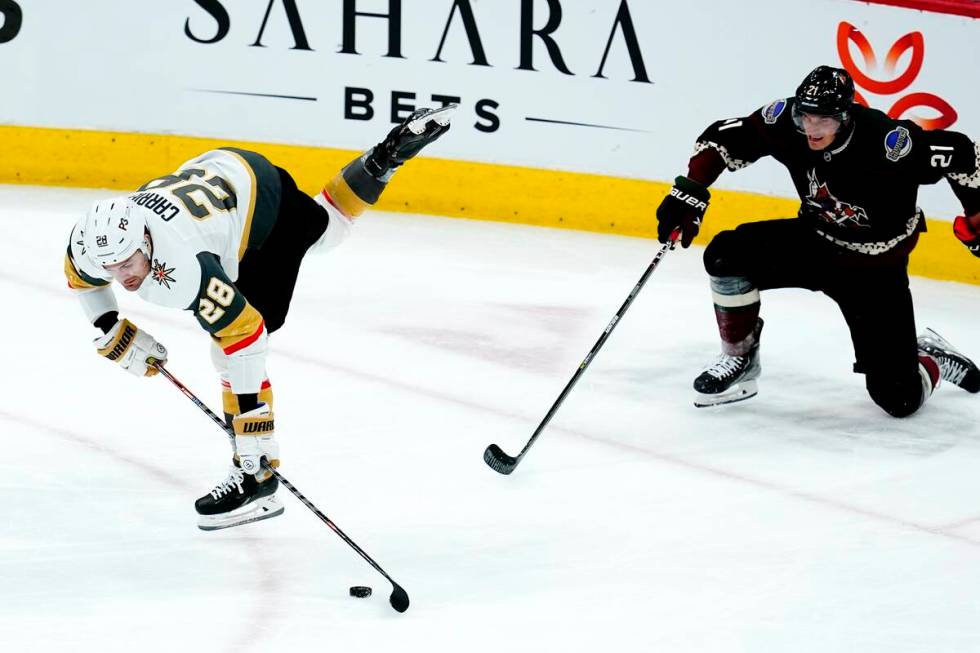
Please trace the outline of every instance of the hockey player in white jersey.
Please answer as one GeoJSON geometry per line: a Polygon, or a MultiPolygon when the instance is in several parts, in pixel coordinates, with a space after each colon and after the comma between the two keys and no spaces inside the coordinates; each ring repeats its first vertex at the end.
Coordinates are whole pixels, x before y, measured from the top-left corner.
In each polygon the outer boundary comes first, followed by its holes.
{"type": "Polygon", "coordinates": [[[396,169],[447,130],[454,106],[416,111],[377,145],[347,165],[312,198],[298,190],[290,174],[254,152],[231,148],[209,151],[181,165],[174,173],[147,182],[134,193],[96,202],[73,228],[64,264],[68,285],[77,296],[89,321],[104,332],[94,342],[97,352],[138,377],[157,374],[155,362],[167,362],[167,348],[120,314],[111,285],[113,280],[152,303],[193,312],[200,326],[212,336],[212,360],[221,377],[225,418],[235,434],[233,464],[227,478],[196,502],[200,529],[214,530],[277,516],[284,510],[276,495],[278,480],[260,467],[263,457],[274,467],[279,466],[279,446],[275,438],[272,388],[264,370],[269,336],[284,324],[303,256],[309,251],[332,249],[346,237],[354,219],[377,200],[396,169]]]}

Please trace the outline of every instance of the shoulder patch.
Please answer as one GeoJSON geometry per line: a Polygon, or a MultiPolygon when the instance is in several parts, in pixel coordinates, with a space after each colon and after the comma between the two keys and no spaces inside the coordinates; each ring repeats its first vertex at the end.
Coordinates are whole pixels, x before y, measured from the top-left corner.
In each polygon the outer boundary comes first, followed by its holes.
{"type": "Polygon", "coordinates": [[[887,133],[884,140],[884,145],[887,159],[893,162],[897,162],[902,158],[909,154],[912,148],[912,141],[909,130],[907,128],[899,126],[887,133]]]}
{"type": "Polygon", "coordinates": [[[763,107],[762,112],[762,116],[765,123],[770,125],[775,124],[779,117],[787,106],[787,101],[784,99],[779,99],[763,107]]]}

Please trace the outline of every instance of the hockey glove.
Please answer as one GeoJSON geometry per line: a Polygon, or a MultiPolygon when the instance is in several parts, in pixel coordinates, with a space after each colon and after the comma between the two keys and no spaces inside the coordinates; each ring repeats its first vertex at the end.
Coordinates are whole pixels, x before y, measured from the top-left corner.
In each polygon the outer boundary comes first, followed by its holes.
{"type": "Polygon", "coordinates": [[[684,176],[678,176],[670,192],[661,203],[656,212],[658,223],[658,238],[660,243],[667,243],[674,230],[680,228],[680,240],[683,248],[688,248],[698,232],[710,198],[710,193],[705,186],[684,176]]]}
{"type": "Polygon", "coordinates": [[[408,160],[416,155],[423,148],[440,137],[450,129],[450,120],[458,105],[451,104],[438,109],[420,109],[415,111],[401,124],[393,129],[384,140],[371,150],[365,159],[365,169],[373,177],[387,181],[387,177],[408,160]]]}
{"type": "Polygon", "coordinates": [[[256,474],[261,471],[261,459],[265,457],[272,467],[277,467],[279,463],[279,445],[275,439],[274,426],[274,416],[267,404],[260,404],[257,408],[233,417],[236,449],[242,470],[249,474],[256,474]]]}
{"type": "Polygon", "coordinates": [[[124,369],[137,376],[152,376],[158,373],[158,369],[152,365],[156,362],[165,363],[167,359],[167,350],[149,334],[140,330],[126,318],[118,321],[107,333],[95,339],[94,344],[99,354],[118,364],[124,369]]]}
{"type": "MultiPolygon", "coordinates": [[[[954,221],[953,225],[954,233],[959,240],[965,245],[974,256],[980,257],[980,229],[971,226],[971,220],[964,216],[957,216],[954,221]]],[[[975,222],[980,221],[980,214],[971,216],[975,222]]]]}

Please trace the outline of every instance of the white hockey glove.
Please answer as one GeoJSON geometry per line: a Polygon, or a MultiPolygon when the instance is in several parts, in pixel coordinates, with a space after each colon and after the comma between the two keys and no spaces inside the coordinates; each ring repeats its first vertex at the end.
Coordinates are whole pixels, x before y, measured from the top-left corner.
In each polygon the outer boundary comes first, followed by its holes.
{"type": "Polygon", "coordinates": [[[267,404],[261,404],[257,408],[233,417],[233,428],[235,435],[236,448],[242,470],[251,475],[261,471],[261,459],[266,458],[272,467],[279,467],[279,445],[275,439],[274,426],[274,416],[267,404]]]}
{"type": "Polygon", "coordinates": [[[168,351],[149,334],[140,330],[126,318],[117,321],[109,332],[93,341],[100,355],[118,364],[124,369],[137,376],[152,376],[158,373],[157,367],[152,366],[154,362],[166,363],[168,351]]]}

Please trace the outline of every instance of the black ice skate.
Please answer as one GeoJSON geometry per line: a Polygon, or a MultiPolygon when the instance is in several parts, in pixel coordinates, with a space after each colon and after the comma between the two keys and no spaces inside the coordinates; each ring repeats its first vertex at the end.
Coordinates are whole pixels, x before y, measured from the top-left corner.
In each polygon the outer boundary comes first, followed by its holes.
{"type": "Polygon", "coordinates": [[[198,499],[195,504],[199,517],[198,528],[208,531],[226,528],[266,519],[283,514],[284,508],[275,495],[278,488],[278,479],[273,476],[262,482],[257,482],[254,475],[244,473],[240,466],[234,465],[230,468],[228,477],[214,488],[210,493],[198,499]]]}
{"type": "Polygon", "coordinates": [[[756,395],[758,391],[756,379],[761,375],[761,360],[759,352],[759,339],[764,321],[760,317],[753,332],[754,342],[745,356],[733,356],[722,354],[717,361],[706,369],[692,383],[697,394],[693,404],[698,407],[706,407],[732,403],[748,399],[756,395]]]}
{"type": "Polygon", "coordinates": [[[400,125],[392,130],[385,139],[371,150],[365,161],[365,170],[376,179],[386,180],[400,166],[414,156],[426,146],[440,137],[450,128],[450,120],[458,105],[452,104],[438,109],[420,109],[415,111],[400,125]]]}
{"type": "Polygon", "coordinates": [[[957,350],[948,342],[931,329],[927,328],[923,334],[919,336],[917,341],[919,350],[935,358],[939,365],[942,379],[972,393],[980,393],[980,370],[972,361],[957,350]]]}

